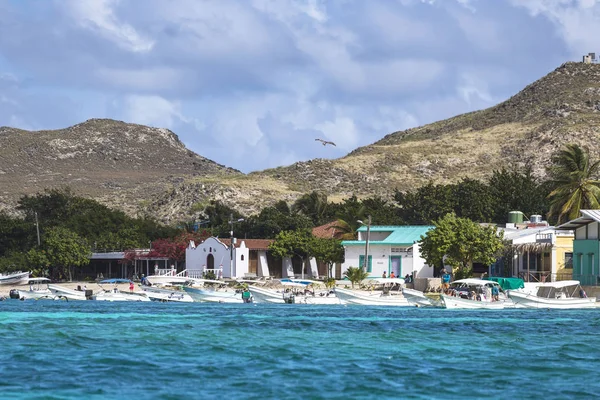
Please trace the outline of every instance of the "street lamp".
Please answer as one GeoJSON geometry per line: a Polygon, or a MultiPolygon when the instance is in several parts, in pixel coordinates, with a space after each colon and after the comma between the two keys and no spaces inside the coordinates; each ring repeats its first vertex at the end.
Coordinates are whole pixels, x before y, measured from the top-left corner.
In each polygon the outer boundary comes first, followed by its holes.
{"type": "Polygon", "coordinates": [[[240,222],[244,221],[244,218],[240,218],[236,220],[233,220],[233,214],[230,214],[230,218],[228,222],[230,225],[230,242],[231,240],[230,247],[230,268],[231,278],[235,278],[233,258],[234,236],[233,227],[235,222],[240,222]]]}
{"type": "Polygon", "coordinates": [[[367,227],[367,232],[365,244],[365,254],[364,258],[363,267],[365,272],[369,269],[367,268],[368,264],[369,243],[370,236],[371,217],[369,214],[368,219],[366,224],[362,220],[358,220],[356,221],[362,225],[366,225],[367,227]]]}

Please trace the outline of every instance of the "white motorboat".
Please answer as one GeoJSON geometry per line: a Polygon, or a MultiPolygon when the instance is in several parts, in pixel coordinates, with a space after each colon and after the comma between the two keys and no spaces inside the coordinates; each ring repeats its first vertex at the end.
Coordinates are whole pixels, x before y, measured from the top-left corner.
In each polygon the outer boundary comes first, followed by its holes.
{"type": "Polygon", "coordinates": [[[442,303],[446,309],[504,309],[506,306],[506,296],[497,282],[472,278],[468,278],[452,282],[447,292],[441,294],[442,303]],[[497,290],[497,301],[494,297],[493,292],[497,290]]]}
{"type": "Polygon", "coordinates": [[[407,307],[411,305],[402,293],[402,286],[405,280],[401,278],[378,278],[376,279],[370,279],[367,281],[363,281],[363,284],[371,285],[374,290],[367,291],[363,290],[357,290],[338,288],[334,289],[337,297],[344,303],[351,304],[407,307]]]}
{"type": "Polygon", "coordinates": [[[94,300],[99,301],[129,301],[138,302],[143,301],[148,302],[150,299],[145,292],[123,291],[118,289],[117,285],[121,283],[130,284],[133,288],[131,280],[125,279],[105,279],[97,284],[102,288],[93,297],[94,300]],[[110,289],[105,289],[101,284],[114,284],[114,287],[110,289]]]}
{"type": "Polygon", "coordinates": [[[168,302],[192,302],[194,301],[191,296],[187,293],[185,291],[173,288],[171,289],[152,286],[140,286],[141,290],[145,293],[148,298],[153,301],[168,302]]]}
{"type": "Polygon", "coordinates": [[[6,285],[10,284],[17,285],[27,284],[29,279],[30,272],[16,271],[18,272],[12,272],[4,273],[0,274],[0,285],[6,285]]]}
{"type": "Polygon", "coordinates": [[[60,298],[70,300],[93,300],[92,290],[76,290],[67,288],[59,285],[53,284],[48,284],[48,288],[54,296],[54,299],[58,299],[60,298]]]}
{"type": "Polygon", "coordinates": [[[284,288],[278,289],[261,287],[256,285],[250,285],[248,288],[252,296],[254,302],[259,303],[292,304],[336,305],[334,304],[340,304],[340,300],[333,291],[328,290],[319,290],[319,286],[322,286],[322,282],[290,279],[282,279],[280,285],[284,288]]]}
{"type": "Polygon", "coordinates": [[[560,281],[537,284],[537,292],[533,293],[529,293],[517,290],[509,290],[508,295],[517,306],[528,308],[563,309],[596,308],[596,298],[589,298],[585,292],[581,287],[579,281],[575,280],[568,280],[566,281],[560,281]]]}
{"type": "Polygon", "coordinates": [[[50,279],[41,277],[39,278],[29,278],[29,290],[18,289],[18,293],[19,299],[39,299],[44,298],[53,299],[54,295],[53,294],[48,287],[48,283],[50,282],[50,279]]]}
{"type": "Polygon", "coordinates": [[[406,288],[402,288],[402,293],[409,303],[414,306],[419,307],[430,307],[438,305],[434,300],[428,297],[422,292],[414,289],[406,288]]]}
{"type": "Polygon", "coordinates": [[[234,289],[227,287],[223,281],[201,279],[197,279],[193,287],[188,285],[183,286],[184,291],[192,298],[194,302],[204,302],[227,303],[242,303],[242,297],[240,292],[234,289]]]}

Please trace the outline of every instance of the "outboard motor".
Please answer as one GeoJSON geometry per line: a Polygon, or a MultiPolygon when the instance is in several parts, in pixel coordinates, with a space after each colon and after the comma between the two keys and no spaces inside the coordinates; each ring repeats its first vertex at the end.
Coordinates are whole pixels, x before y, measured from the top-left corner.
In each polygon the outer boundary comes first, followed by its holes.
{"type": "Polygon", "coordinates": [[[12,299],[19,299],[19,291],[16,289],[11,289],[9,293],[9,297],[12,299]]]}
{"type": "Polygon", "coordinates": [[[86,300],[92,300],[93,298],[93,290],[87,289],[86,288],[85,293],[86,300]]]}

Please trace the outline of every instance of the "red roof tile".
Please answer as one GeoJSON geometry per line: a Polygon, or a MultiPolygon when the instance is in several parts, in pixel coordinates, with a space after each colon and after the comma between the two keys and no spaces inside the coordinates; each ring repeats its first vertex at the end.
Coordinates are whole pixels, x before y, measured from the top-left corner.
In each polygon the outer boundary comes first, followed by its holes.
{"type": "MultiPolygon", "coordinates": [[[[275,241],[272,239],[247,239],[237,238],[236,241],[235,247],[238,248],[243,240],[245,243],[246,247],[251,250],[268,250],[268,245],[275,241]]],[[[224,244],[229,247],[231,240],[230,238],[218,238],[218,240],[224,244]]]]}
{"type": "Polygon", "coordinates": [[[343,233],[339,230],[332,227],[337,224],[337,220],[323,225],[319,226],[312,229],[312,234],[316,237],[329,239],[330,238],[339,238],[343,233]]]}

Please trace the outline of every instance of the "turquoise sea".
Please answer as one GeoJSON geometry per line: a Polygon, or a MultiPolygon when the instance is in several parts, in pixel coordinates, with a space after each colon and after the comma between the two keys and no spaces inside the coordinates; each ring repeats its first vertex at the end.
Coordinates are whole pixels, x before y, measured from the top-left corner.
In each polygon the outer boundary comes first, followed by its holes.
{"type": "Polygon", "coordinates": [[[399,398],[452,399],[586,399],[600,396],[600,310],[537,310],[459,311],[437,309],[348,306],[186,304],[29,301],[8,300],[0,303],[0,396],[4,399],[105,399],[113,398],[166,399],[395,399],[399,398]]]}

